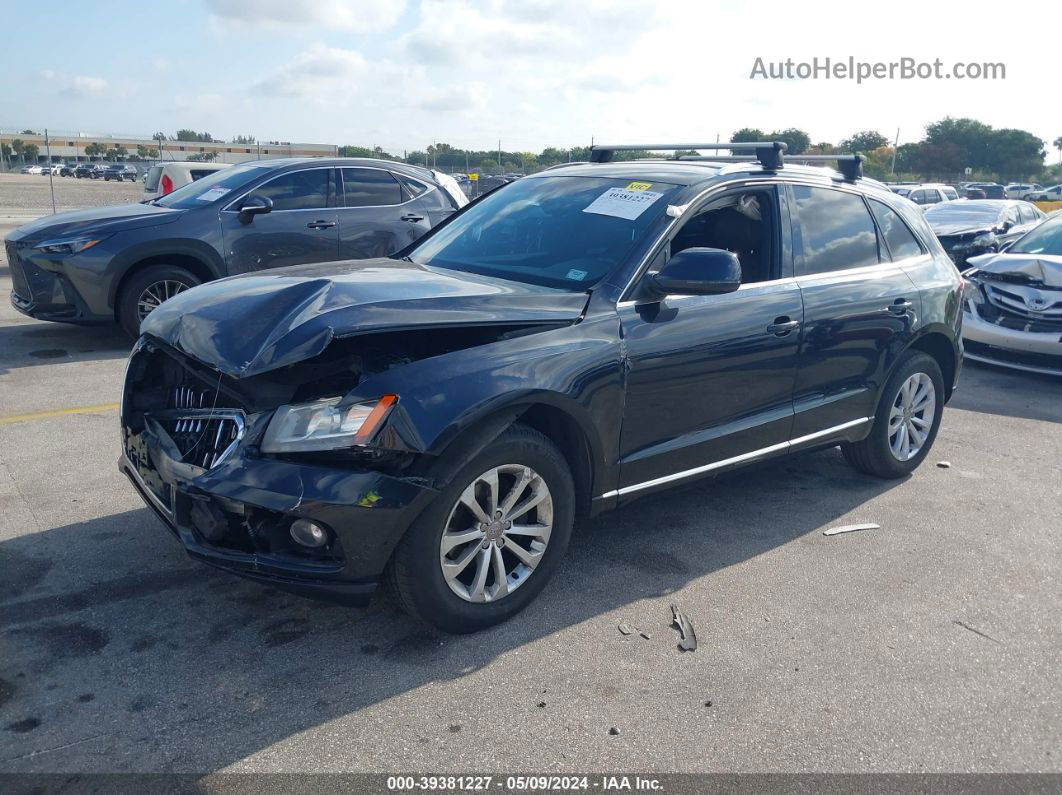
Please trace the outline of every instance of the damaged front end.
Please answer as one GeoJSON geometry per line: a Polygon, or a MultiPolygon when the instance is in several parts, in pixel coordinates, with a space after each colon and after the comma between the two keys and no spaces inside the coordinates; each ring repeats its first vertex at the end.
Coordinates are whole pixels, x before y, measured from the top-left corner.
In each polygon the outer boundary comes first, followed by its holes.
{"type": "Polygon", "coordinates": [[[276,408],[331,387],[326,377],[312,386],[317,362],[283,373],[241,382],[205,367],[162,343],[145,337],[135,347],[128,364],[121,416],[122,454],[119,465],[149,506],[194,558],[279,588],[351,604],[362,604],[368,599],[399,535],[435,492],[425,481],[401,474],[412,457],[410,451],[378,449],[271,455],[262,451],[263,437],[276,408]]]}
{"type": "Polygon", "coordinates": [[[1038,257],[1002,254],[976,257],[970,263],[976,266],[963,272],[965,283],[963,302],[963,337],[966,358],[1032,372],[1062,375],[1062,264],[1038,257]]]}

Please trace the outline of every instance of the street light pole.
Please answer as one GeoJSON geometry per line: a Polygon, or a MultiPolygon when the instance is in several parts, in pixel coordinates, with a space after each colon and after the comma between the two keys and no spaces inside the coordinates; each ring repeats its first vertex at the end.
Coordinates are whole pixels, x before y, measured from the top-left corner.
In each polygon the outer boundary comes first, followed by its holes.
{"type": "Polygon", "coordinates": [[[45,139],[50,190],[53,213],[54,215],[56,212],[53,176],[50,151],[50,140],[47,127],[44,129],[45,139]]]}

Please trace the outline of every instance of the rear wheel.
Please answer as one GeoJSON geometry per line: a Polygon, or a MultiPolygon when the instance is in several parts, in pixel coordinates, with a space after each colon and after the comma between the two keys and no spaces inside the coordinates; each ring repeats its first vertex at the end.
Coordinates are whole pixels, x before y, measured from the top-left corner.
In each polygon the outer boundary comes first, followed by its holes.
{"type": "Polygon", "coordinates": [[[406,611],[436,628],[455,634],[479,631],[514,616],[536,598],[558,567],[568,545],[574,518],[574,488],[571,473],[560,451],[547,437],[532,429],[517,425],[510,427],[462,469],[407,532],[396,549],[388,574],[393,588],[406,611]]]}
{"type": "Polygon", "coordinates": [[[928,454],[938,432],[943,410],[944,388],[940,368],[935,359],[923,352],[909,351],[904,355],[882,391],[870,434],[860,442],[842,445],[842,454],[851,465],[862,472],[884,478],[897,478],[908,474],[918,467],[928,454]]]}
{"type": "Polygon", "coordinates": [[[177,266],[159,264],[151,266],[133,275],[123,287],[118,301],[118,315],[119,323],[128,335],[134,338],[139,337],[141,324],[148,314],[166,300],[200,283],[199,279],[187,269],[177,266]]]}

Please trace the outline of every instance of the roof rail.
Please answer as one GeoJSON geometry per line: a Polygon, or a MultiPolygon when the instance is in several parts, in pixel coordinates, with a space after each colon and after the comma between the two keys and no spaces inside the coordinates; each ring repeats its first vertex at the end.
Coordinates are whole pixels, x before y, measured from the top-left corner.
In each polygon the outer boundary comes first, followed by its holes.
{"type": "Polygon", "coordinates": [[[844,177],[845,181],[852,182],[863,177],[862,164],[865,158],[862,154],[842,154],[838,155],[793,155],[792,160],[799,162],[823,162],[836,161],[840,172],[844,177]]]}
{"type": "MultiPolygon", "coordinates": [[[[781,168],[783,164],[783,154],[787,149],[787,143],[780,141],[772,142],[741,142],[635,145],[595,145],[590,148],[590,163],[606,163],[612,161],[616,151],[651,151],[662,150],[669,151],[692,150],[729,150],[733,152],[752,152],[764,169],[773,171],[781,168]]],[[[713,158],[717,160],[727,160],[724,158],[713,158]]]]}

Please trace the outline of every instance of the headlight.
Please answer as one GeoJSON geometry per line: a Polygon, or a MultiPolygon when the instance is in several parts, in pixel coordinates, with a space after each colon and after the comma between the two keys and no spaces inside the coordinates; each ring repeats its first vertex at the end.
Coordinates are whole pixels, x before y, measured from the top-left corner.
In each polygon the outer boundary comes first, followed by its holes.
{"type": "Polygon", "coordinates": [[[398,398],[394,395],[386,395],[375,401],[340,407],[341,398],[330,398],[309,403],[283,406],[276,411],[267,428],[261,447],[263,452],[271,453],[330,450],[366,444],[380,427],[398,398]]]}
{"type": "Polygon", "coordinates": [[[983,302],[982,294],[979,283],[972,278],[977,272],[977,268],[972,268],[963,272],[961,275],[963,279],[963,301],[978,304],[983,302]]]}
{"type": "Polygon", "coordinates": [[[990,232],[986,232],[978,235],[973,239],[972,244],[975,246],[983,248],[988,248],[997,245],[997,239],[994,233],[990,232]]]}
{"type": "Polygon", "coordinates": [[[78,237],[49,240],[39,243],[33,248],[50,253],[71,254],[80,252],[88,249],[96,245],[108,236],[82,236],[78,237]]]}

